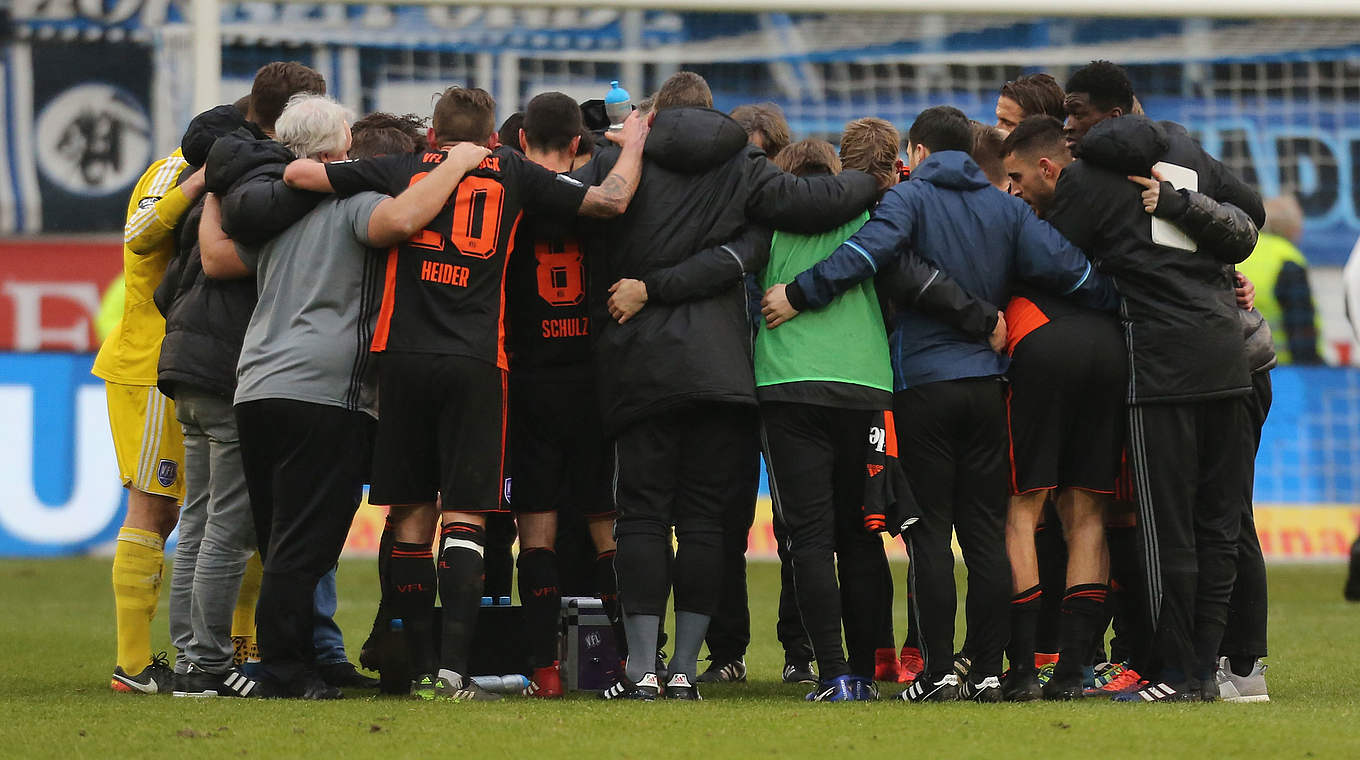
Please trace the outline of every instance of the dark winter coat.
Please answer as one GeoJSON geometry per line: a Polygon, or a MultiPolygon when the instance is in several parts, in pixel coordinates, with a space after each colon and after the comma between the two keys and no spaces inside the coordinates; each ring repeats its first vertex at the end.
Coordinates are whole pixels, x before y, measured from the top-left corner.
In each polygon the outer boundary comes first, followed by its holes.
{"type": "MultiPolygon", "coordinates": [[[[617,278],[646,279],[648,273],[673,266],[700,251],[736,240],[749,222],[791,231],[818,232],[843,224],[870,206],[877,193],[876,180],[860,172],[847,172],[835,177],[798,178],[778,170],[732,118],[712,109],[686,108],[659,111],[647,140],[641,181],[626,214],[599,226],[587,237],[592,267],[592,291],[602,295],[617,278]]],[[[603,298],[597,298],[593,321],[598,326],[594,348],[598,387],[606,430],[614,433],[634,420],[691,402],[721,402],[749,405],[756,404],[745,292],[740,280],[735,279],[710,297],[678,303],[650,303],[622,326],[605,314],[603,298]]],[[[602,181],[617,160],[618,150],[607,150],[575,176],[592,184],[602,181]]]]}
{"type": "MultiPolygon", "coordinates": [[[[198,241],[198,227],[202,212],[201,200],[187,215],[178,235],[177,256],[157,294],[157,303],[166,317],[166,331],[158,366],[158,385],[162,392],[173,398],[177,388],[186,386],[229,399],[234,394],[238,360],[246,330],[256,302],[256,285],[253,277],[234,280],[214,280],[203,271],[198,241]]],[[[283,166],[294,157],[285,147],[250,129],[245,127],[216,140],[208,154],[205,176],[207,190],[227,198],[239,183],[272,169],[281,178],[283,166]]],[[[250,227],[279,231],[291,223],[278,222],[283,210],[260,206],[250,220],[250,227]]]]}
{"type": "Polygon", "coordinates": [[[1259,196],[1207,153],[1178,125],[1126,115],[1099,123],[1089,131],[1079,146],[1080,159],[1062,170],[1049,220],[1073,242],[1083,248],[1103,272],[1113,278],[1123,298],[1122,316],[1131,360],[1128,401],[1134,403],[1207,399],[1244,394],[1251,389],[1231,266],[1249,256],[1255,236],[1242,220],[1211,225],[1214,213],[1233,215],[1234,208],[1214,208],[1186,192],[1162,192],[1172,209],[1158,208],[1158,217],[1146,214],[1141,202],[1142,187],[1126,179],[1131,174],[1150,176],[1154,168],[1166,175],[1179,174],[1193,179],[1194,190],[1208,199],[1235,207],[1257,226],[1264,222],[1264,210],[1259,196]]]}

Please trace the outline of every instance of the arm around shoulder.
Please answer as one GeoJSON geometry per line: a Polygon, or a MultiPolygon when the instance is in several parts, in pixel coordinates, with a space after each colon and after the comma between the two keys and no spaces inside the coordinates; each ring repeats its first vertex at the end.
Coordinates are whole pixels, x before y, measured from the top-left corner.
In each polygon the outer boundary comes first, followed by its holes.
{"type": "Polygon", "coordinates": [[[852,219],[870,207],[880,190],[876,179],[859,171],[849,170],[834,176],[798,177],[784,172],[762,155],[751,158],[752,188],[746,207],[748,217],[775,229],[808,234],[826,231],[852,219]]]}
{"type": "Polygon", "coordinates": [[[649,122],[641,118],[635,112],[626,119],[622,131],[608,134],[610,139],[621,144],[622,148],[612,169],[602,182],[588,189],[578,211],[578,215],[599,218],[613,218],[625,212],[640,182],[645,141],[650,128],[649,122]]]}
{"type": "Polygon", "coordinates": [[[1154,215],[1171,220],[1203,247],[1204,251],[1225,264],[1236,264],[1246,260],[1255,248],[1259,230],[1247,212],[1230,203],[1221,203],[1202,193],[1185,190],[1176,190],[1163,181],[1154,215]]]}
{"type": "Polygon", "coordinates": [[[318,192],[331,193],[333,189],[326,171],[325,165],[317,161],[306,158],[300,158],[289,163],[285,170],[283,178],[285,183],[292,188],[318,192]]]}
{"type": "Polygon", "coordinates": [[[234,243],[221,229],[220,205],[215,194],[208,194],[204,202],[204,206],[199,226],[199,243],[201,260],[204,273],[215,279],[238,279],[249,276],[252,272],[241,259],[234,243]]]}
{"type": "Polygon", "coordinates": [[[396,197],[383,200],[370,215],[367,228],[367,243],[377,247],[386,247],[407,239],[426,225],[437,215],[463,177],[478,166],[491,151],[484,147],[466,142],[457,144],[446,151],[447,157],[441,164],[419,181],[414,183],[396,197]]]}
{"type": "MultiPolygon", "coordinates": [[[[200,168],[187,176],[183,181],[149,204],[141,207],[129,218],[125,227],[124,245],[136,255],[144,255],[154,252],[171,233],[184,215],[204,191],[204,169],[200,168]]],[[[141,204],[152,200],[152,196],[142,199],[141,204]]]]}

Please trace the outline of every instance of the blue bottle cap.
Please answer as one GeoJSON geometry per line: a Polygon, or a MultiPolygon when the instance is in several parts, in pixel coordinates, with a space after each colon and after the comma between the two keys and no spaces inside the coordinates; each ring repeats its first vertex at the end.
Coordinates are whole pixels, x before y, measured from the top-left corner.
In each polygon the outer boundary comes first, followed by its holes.
{"type": "Polygon", "coordinates": [[[631,97],[627,91],[619,86],[619,83],[616,79],[611,82],[611,88],[606,95],[604,100],[606,104],[622,103],[630,101],[631,97]]]}
{"type": "Polygon", "coordinates": [[[502,596],[498,598],[497,604],[503,606],[511,606],[511,596],[502,596]]]}
{"type": "Polygon", "coordinates": [[[483,596],[481,600],[481,606],[492,606],[494,602],[493,601],[493,597],[489,596],[483,596]]]}
{"type": "Polygon", "coordinates": [[[394,618],[389,621],[389,630],[396,631],[404,630],[404,621],[400,618],[394,618]]]}

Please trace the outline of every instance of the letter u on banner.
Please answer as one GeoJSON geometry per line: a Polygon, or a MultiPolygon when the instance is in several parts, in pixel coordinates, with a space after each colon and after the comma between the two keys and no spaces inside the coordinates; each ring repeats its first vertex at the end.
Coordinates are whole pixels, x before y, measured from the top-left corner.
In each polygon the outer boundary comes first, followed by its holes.
{"type": "Polygon", "coordinates": [[[85,384],[77,387],[74,402],[76,406],[73,479],[68,497],[64,504],[49,505],[40,500],[34,486],[34,445],[35,391],[31,385],[0,385],[0,409],[7,410],[0,418],[0,481],[5,483],[7,491],[0,503],[0,528],[12,539],[37,545],[27,552],[24,547],[4,547],[5,553],[26,554],[76,548],[105,530],[121,504],[121,485],[109,430],[104,390],[100,385],[85,384]]]}

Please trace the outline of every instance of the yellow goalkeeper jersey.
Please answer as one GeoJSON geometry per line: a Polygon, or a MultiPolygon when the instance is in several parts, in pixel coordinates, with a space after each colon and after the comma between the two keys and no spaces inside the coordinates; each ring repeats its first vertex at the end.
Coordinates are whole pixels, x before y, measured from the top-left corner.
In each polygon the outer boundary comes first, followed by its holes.
{"type": "Polygon", "coordinates": [[[126,296],[121,319],[104,341],[93,365],[92,374],[109,382],[127,385],[156,385],[159,352],[165,331],[165,321],[153,302],[153,294],[175,252],[174,227],[193,203],[178,186],[178,177],[188,164],[177,148],[172,154],[153,163],[140,178],[130,197],[124,233],[123,259],[126,296]]]}

